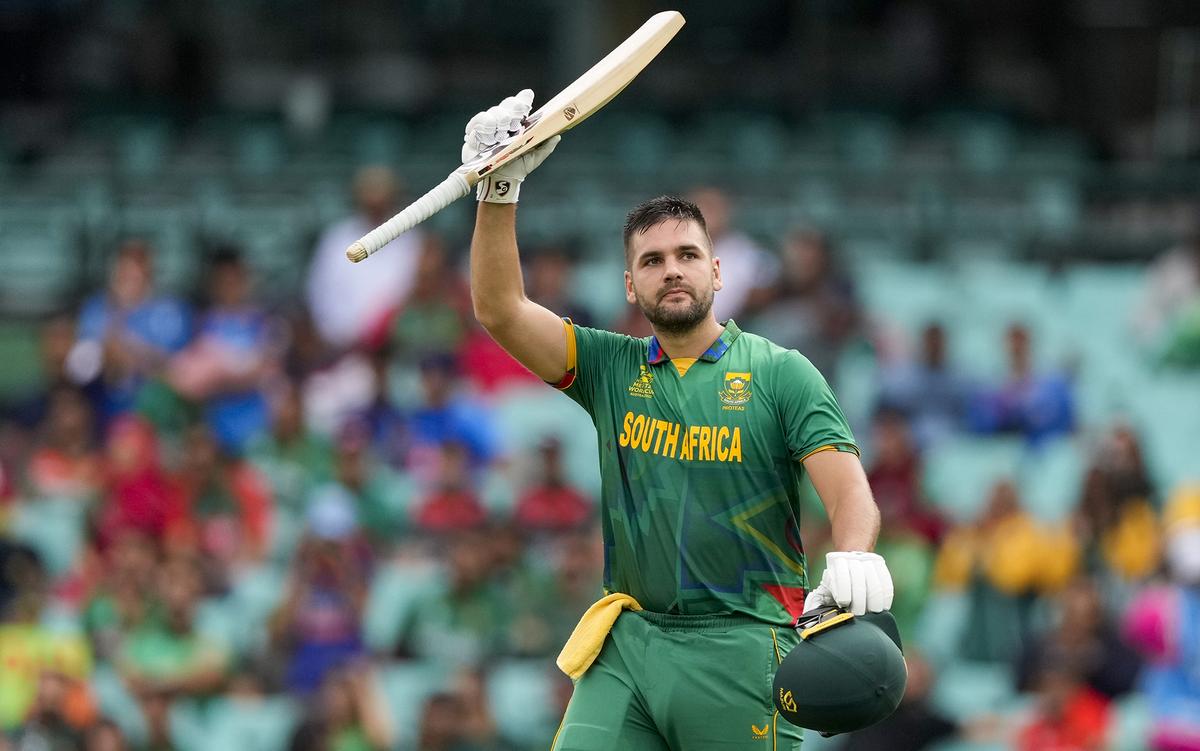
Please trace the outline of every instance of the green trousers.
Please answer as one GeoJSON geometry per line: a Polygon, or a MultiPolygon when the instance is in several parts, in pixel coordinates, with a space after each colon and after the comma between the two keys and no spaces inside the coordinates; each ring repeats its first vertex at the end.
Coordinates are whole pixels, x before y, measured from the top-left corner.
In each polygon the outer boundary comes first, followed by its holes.
{"type": "Polygon", "coordinates": [[[715,749],[758,751],[797,751],[803,731],[780,718],[772,700],[772,683],[777,665],[799,639],[794,629],[767,624],[744,616],[678,616],[628,610],[619,617],[595,662],[577,682],[551,751],[704,751],[715,749]]]}

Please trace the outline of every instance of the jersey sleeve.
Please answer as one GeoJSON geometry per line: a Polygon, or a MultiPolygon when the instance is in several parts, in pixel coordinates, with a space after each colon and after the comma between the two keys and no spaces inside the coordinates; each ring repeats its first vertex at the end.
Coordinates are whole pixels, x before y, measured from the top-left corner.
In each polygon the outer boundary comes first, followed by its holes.
{"type": "Polygon", "coordinates": [[[607,363],[611,363],[622,347],[627,345],[629,337],[611,332],[576,325],[568,318],[563,318],[567,341],[567,354],[566,373],[555,387],[579,404],[590,414],[594,414],[595,405],[602,386],[607,363]]]}
{"type": "Polygon", "coordinates": [[[795,351],[788,351],[781,359],[777,373],[777,384],[780,415],[789,453],[794,460],[801,461],[818,451],[833,450],[859,453],[851,430],[826,380],[810,361],[795,351]]]}

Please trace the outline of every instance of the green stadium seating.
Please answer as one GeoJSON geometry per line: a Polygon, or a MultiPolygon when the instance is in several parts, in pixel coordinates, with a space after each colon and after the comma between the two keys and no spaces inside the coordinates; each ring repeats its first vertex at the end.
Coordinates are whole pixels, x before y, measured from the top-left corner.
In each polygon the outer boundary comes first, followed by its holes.
{"type": "Polygon", "coordinates": [[[378,570],[370,583],[363,619],[363,636],[365,644],[374,652],[386,654],[394,649],[402,627],[411,607],[437,580],[438,572],[434,567],[424,564],[394,562],[378,570]]]}
{"type": "Polygon", "coordinates": [[[116,668],[104,662],[96,664],[90,677],[89,686],[99,714],[112,720],[121,730],[133,747],[140,747],[144,745],[148,735],[144,717],[135,697],[129,692],[116,668]]]}
{"type": "Polygon", "coordinates": [[[933,446],[927,453],[924,474],[924,487],[931,502],[958,521],[972,520],[982,509],[993,484],[1000,479],[1015,479],[1024,449],[1023,440],[1016,438],[959,436],[933,446]]]}
{"type": "Polygon", "coordinates": [[[512,450],[530,452],[544,437],[556,437],[562,442],[564,465],[573,483],[586,493],[595,494],[599,492],[599,475],[596,436],[590,417],[567,397],[539,386],[526,389],[515,389],[508,392],[493,405],[495,419],[502,432],[499,442],[512,450]]]}
{"type": "Polygon", "coordinates": [[[300,710],[289,697],[265,697],[253,699],[219,698],[208,707],[206,732],[200,749],[251,749],[255,751],[283,751],[287,748],[294,728],[300,720],[300,710]]]}
{"type": "Polygon", "coordinates": [[[1078,439],[1064,437],[1042,446],[1027,456],[1017,477],[1025,507],[1036,517],[1045,522],[1062,522],[1071,512],[1078,502],[1086,465],[1086,457],[1078,439]]]}
{"type": "Polygon", "coordinates": [[[51,577],[59,577],[67,573],[74,563],[82,546],[87,512],[87,500],[71,498],[40,498],[28,500],[16,506],[11,515],[8,526],[9,534],[33,547],[38,553],[51,577]]]}
{"type": "Polygon", "coordinates": [[[967,617],[968,600],[965,594],[957,592],[934,591],[927,599],[918,621],[916,632],[915,644],[932,663],[938,665],[948,664],[958,658],[958,650],[967,617]]]}
{"type": "Polygon", "coordinates": [[[277,199],[273,205],[244,205],[228,206],[209,212],[203,219],[203,230],[206,241],[211,244],[232,243],[240,249],[256,276],[258,296],[274,303],[295,293],[302,281],[318,228],[303,203],[277,199]]]}
{"type": "Polygon", "coordinates": [[[0,322],[0,362],[6,363],[6,367],[0,370],[0,402],[17,399],[28,395],[38,389],[44,376],[40,357],[39,333],[37,325],[13,320],[0,322]]]}
{"type": "Polygon", "coordinates": [[[1150,704],[1146,697],[1135,694],[1119,698],[1113,703],[1110,724],[1109,741],[1107,747],[1108,751],[1144,751],[1148,746],[1149,737],[1154,725],[1150,704]]]}
{"type": "Polygon", "coordinates": [[[119,239],[129,237],[141,237],[151,245],[156,288],[161,290],[185,294],[197,290],[204,265],[200,247],[196,241],[198,215],[190,206],[183,204],[165,204],[161,205],[134,205],[122,207],[117,215],[118,229],[116,235],[105,238],[104,261],[103,268],[93,268],[92,274],[97,283],[101,284],[119,239]]]}
{"type": "Polygon", "coordinates": [[[427,663],[414,661],[386,665],[379,669],[378,676],[381,693],[394,727],[397,731],[399,748],[415,747],[416,735],[424,702],[433,694],[447,689],[453,677],[437,666],[427,663]]]}
{"type": "Polygon", "coordinates": [[[532,748],[542,744],[544,748],[552,738],[560,718],[554,715],[553,682],[557,669],[551,660],[542,658],[523,660],[504,660],[493,666],[488,677],[487,693],[491,710],[501,735],[524,748],[532,748]]]}
{"type": "Polygon", "coordinates": [[[0,212],[0,312],[10,315],[43,315],[60,309],[67,304],[79,281],[80,254],[77,225],[68,218],[66,210],[12,209],[0,212]]]}
{"type": "Polygon", "coordinates": [[[994,663],[955,661],[941,667],[931,698],[933,704],[949,715],[960,720],[983,714],[1001,711],[1016,698],[1014,691],[1015,681],[1011,665],[1003,663],[994,663]]]}
{"type": "Polygon", "coordinates": [[[577,264],[572,271],[570,292],[573,298],[588,309],[596,318],[595,325],[604,326],[613,324],[624,312],[628,304],[625,297],[622,279],[624,264],[619,250],[614,249],[610,257],[585,260],[577,264]]]}

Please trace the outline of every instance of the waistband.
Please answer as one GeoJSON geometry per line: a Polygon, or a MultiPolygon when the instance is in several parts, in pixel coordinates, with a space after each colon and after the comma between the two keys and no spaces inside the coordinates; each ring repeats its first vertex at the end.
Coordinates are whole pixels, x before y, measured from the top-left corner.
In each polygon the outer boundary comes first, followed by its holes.
{"type": "Polygon", "coordinates": [[[704,631],[756,625],[761,626],[775,625],[748,615],[739,613],[687,615],[660,613],[643,610],[627,611],[626,615],[635,615],[664,630],[704,631]]]}

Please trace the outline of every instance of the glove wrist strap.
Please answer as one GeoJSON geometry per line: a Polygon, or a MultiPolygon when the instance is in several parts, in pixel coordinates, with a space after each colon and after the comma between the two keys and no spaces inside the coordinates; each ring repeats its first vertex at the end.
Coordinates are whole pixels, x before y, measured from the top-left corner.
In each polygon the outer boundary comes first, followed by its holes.
{"type": "Polygon", "coordinates": [[[478,201],[501,204],[517,203],[521,182],[510,177],[499,175],[488,175],[480,180],[476,187],[476,196],[478,201]]]}

